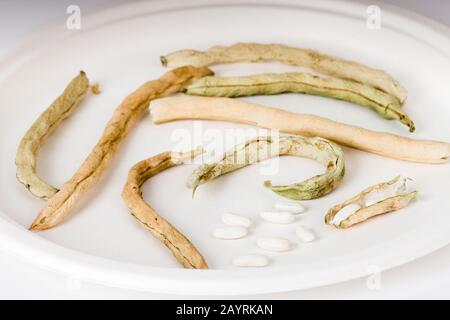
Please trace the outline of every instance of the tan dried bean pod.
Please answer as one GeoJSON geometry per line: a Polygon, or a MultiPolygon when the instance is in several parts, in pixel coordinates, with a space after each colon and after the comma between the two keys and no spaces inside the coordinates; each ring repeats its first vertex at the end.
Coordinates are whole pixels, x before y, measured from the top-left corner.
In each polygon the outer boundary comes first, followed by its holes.
{"type": "Polygon", "coordinates": [[[188,239],[179,231],[147,204],[142,197],[141,187],[148,179],[162,171],[172,167],[183,163],[183,161],[190,159],[203,152],[201,149],[183,153],[165,152],[139,162],[130,169],[128,176],[127,181],[122,193],[122,197],[130,210],[133,217],[144,227],[148,230],[170,250],[183,267],[187,268],[202,269],[207,269],[208,267],[202,255],[188,239]]]}
{"type": "Polygon", "coordinates": [[[237,99],[187,96],[163,98],[152,102],[152,118],[155,124],[179,120],[212,120],[227,121],[253,125],[270,129],[277,129],[283,132],[308,136],[319,136],[350,147],[383,156],[401,160],[424,163],[443,163],[448,161],[450,156],[450,144],[446,142],[413,139],[393,134],[371,130],[352,125],[344,124],[314,115],[294,113],[248,102],[237,99]]]}
{"type": "Polygon", "coordinates": [[[336,227],[342,229],[348,228],[354,225],[365,221],[373,217],[395,211],[404,208],[413,200],[417,197],[418,192],[416,191],[391,195],[371,205],[366,206],[364,203],[364,198],[372,194],[377,193],[392,187],[399,181],[400,177],[397,177],[387,182],[380,183],[367,188],[360,193],[346,201],[331,208],[327,213],[325,217],[325,223],[336,227]],[[360,208],[338,223],[334,223],[335,216],[344,208],[352,204],[360,204],[360,208]]]}

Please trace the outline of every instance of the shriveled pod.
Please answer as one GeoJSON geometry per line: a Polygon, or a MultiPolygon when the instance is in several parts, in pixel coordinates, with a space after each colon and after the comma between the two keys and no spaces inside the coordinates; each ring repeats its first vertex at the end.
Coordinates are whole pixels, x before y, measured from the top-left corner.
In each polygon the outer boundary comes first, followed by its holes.
{"type": "Polygon", "coordinates": [[[142,197],[141,187],[148,179],[162,171],[180,164],[189,159],[201,153],[201,149],[184,153],[177,153],[165,152],[145,160],[141,161],[131,168],[129,172],[127,181],[122,193],[122,197],[131,212],[132,216],[145,228],[148,230],[170,250],[183,267],[187,268],[202,269],[208,269],[207,264],[200,252],[196,248],[183,234],[162,217],[152,208],[148,205],[142,197]]]}
{"type": "Polygon", "coordinates": [[[389,181],[377,184],[367,188],[360,193],[348,200],[331,208],[325,216],[325,223],[342,229],[347,228],[376,216],[391,212],[404,208],[413,200],[417,197],[418,191],[407,191],[406,184],[409,179],[401,179],[399,176],[389,181]]]}
{"type": "Polygon", "coordinates": [[[331,77],[323,77],[306,73],[296,72],[289,73],[279,73],[261,74],[249,76],[231,77],[226,77],[210,76],[202,78],[194,82],[186,88],[186,93],[192,95],[197,95],[213,97],[237,97],[257,95],[270,95],[291,92],[322,96],[351,102],[371,109],[384,118],[391,120],[398,120],[409,128],[410,132],[415,131],[415,126],[413,122],[402,109],[398,99],[369,85],[347,80],[331,77]]]}
{"type": "Polygon", "coordinates": [[[157,79],[147,82],[126,97],[116,109],[106,126],[101,137],[78,169],[56,194],[47,201],[31,225],[30,230],[43,230],[51,228],[62,222],[72,211],[81,199],[93,186],[97,184],[102,176],[108,169],[124,140],[132,129],[146,112],[151,100],[178,92],[193,80],[208,75],[212,74],[211,70],[204,68],[197,68],[186,66],[169,71],[157,79]]]}
{"type": "Polygon", "coordinates": [[[216,64],[231,63],[247,61],[254,62],[277,61],[285,64],[309,68],[315,71],[319,72],[343,79],[348,79],[372,86],[385,92],[397,98],[402,105],[407,97],[407,91],[400,83],[387,73],[381,70],[372,68],[359,63],[328,55],[309,49],[299,48],[278,44],[238,43],[230,46],[214,46],[205,51],[189,50],[180,50],[161,57],[161,63],[166,66],[173,67],[184,65],[203,66],[207,66],[216,64]]]}
{"type": "Polygon", "coordinates": [[[269,136],[259,137],[237,146],[223,155],[220,161],[209,164],[204,164],[198,167],[190,176],[187,182],[187,186],[195,191],[198,186],[214,179],[222,175],[236,170],[243,167],[280,155],[289,155],[310,158],[318,161],[326,167],[326,172],[301,182],[287,185],[277,186],[273,186],[270,181],[265,181],[265,186],[281,196],[291,199],[298,200],[305,200],[318,198],[334,190],[339,184],[344,176],[345,170],[344,158],[342,150],[338,145],[325,139],[317,137],[310,138],[296,135],[281,135],[278,137],[273,137],[269,136]]]}
{"type": "Polygon", "coordinates": [[[51,134],[58,128],[60,124],[74,112],[83,98],[87,94],[89,87],[89,81],[85,73],[82,70],[67,86],[63,92],[38,118],[29,129],[23,137],[18,148],[15,162],[16,164],[16,177],[32,194],[39,198],[46,200],[50,198],[58,192],[58,188],[51,185],[42,179],[36,172],[37,157],[40,149],[51,134]]]}

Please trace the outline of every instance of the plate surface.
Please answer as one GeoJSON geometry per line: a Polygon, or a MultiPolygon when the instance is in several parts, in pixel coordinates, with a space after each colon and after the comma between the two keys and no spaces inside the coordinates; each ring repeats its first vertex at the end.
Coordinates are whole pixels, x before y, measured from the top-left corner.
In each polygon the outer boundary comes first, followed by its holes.
{"type": "MultiPolygon", "coordinates": [[[[152,124],[150,116],[145,117],[127,139],[113,165],[98,187],[89,194],[63,224],[47,232],[31,233],[25,230],[43,205],[16,182],[14,159],[19,140],[28,127],[80,69],[86,70],[91,82],[100,82],[102,95],[87,97],[75,114],[62,125],[41,151],[39,159],[39,173],[55,185],[60,185],[71,176],[96,142],[112,112],[124,97],[142,83],[157,77],[165,71],[159,64],[159,55],[183,48],[205,49],[215,44],[230,44],[240,41],[271,42],[311,48],[386,70],[409,89],[407,112],[416,121],[417,130],[413,137],[450,141],[450,118],[448,80],[450,69],[450,41],[444,34],[422,21],[383,8],[381,30],[366,28],[367,6],[333,1],[270,1],[248,2],[226,1],[151,2],[127,5],[82,16],[82,30],[70,31],[61,25],[42,30],[0,64],[0,249],[20,257],[31,263],[66,274],[72,278],[128,288],[184,294],[247,294],[294,290],[339,282],[394,267],[422,256],[447,244],[450,240],[449,165],[422,165],[393,160],[345,148],[347,172],[343,185],[326,197],[305,203],[309,211],[299,219],[316,230],[320,240],[307,245],[299,244],[295,237],[294,226],[273,226],[258,222],[247,239],[232,241],[217,241],[210,236],[212,228],[220,224],[220,214],[230,211],[247,215],[257,220],[258,211],[270,208],[280,198],[264,189],[262,181],[270,179],[277,183],[298,181],[321,172],[322,168],[310,160],[286,157],[243,169],[199,188],[194,199],[184,183],[194,165],[181,166],[164,172],[150,180],[144,187],[144,197],[154,208],[186,234],[205,256],[212,270],[181,270],[170,252],[132,219],[120,196],[128,169],[139,160],[180,145],[180,133],[195,144],[205,143],[216,134],[223,149],[232,142],[227,133],[258,134],[254,127],[228,123],[186,121],[156,126],[152,124]],[[345,231],[336,230],[323,225],[323,216],[328,208],[372,184],[392,178],[399,174],[414,178],[414,185],[420,192],[420,198],[406,209],[345,231]],[[261,252],[255,245],[257,236],[284,236],[297,244],[291,253],[271,254],[271,267],[255,270],[243,270],[232,267],[230,261],[236,254],[261,252]],[[265,174],[268,168],[275,168],[272,176],[265,174]]],[[[253,97],[248,100],[297,112],[317,114],[339,121],[403,135],[410,135],[405,128],[393,121],[386,121],[361,107],[342,102],[311,96],[286,94],[269,97],[253,97]]],[[[236,75],[299,70],[274,63],[246,64],[213,67],[218,75],[236,75]]]]}

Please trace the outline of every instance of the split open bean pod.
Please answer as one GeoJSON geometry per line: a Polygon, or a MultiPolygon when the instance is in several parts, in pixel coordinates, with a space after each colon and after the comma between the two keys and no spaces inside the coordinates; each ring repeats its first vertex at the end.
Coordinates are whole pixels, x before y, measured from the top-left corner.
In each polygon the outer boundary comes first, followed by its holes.
{"type": "Polygon", "coordinates": [[[405,185],[407,180],[401,180],[399,176],[389,181],[377,184],[367,188],[355,196],[331,208],[325,216],[325,223],[335,226],[336,228],[345,229],[374,217],[401,209],[407,206],[412,200],[416,199],[418,191],[407,191],[405,185]],[[337,216],[341,211],[347,208],[352,208],[347,214],[336,221],[337,216]],[[377,201],[372,201],[368,204],[367,200],[377,198],[377,201]]]}

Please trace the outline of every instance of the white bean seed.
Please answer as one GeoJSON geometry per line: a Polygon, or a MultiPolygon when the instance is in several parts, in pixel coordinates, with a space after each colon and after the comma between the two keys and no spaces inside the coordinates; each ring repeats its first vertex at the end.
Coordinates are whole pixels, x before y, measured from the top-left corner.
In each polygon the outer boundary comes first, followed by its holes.
{"type": "Polygon", "coordinates": [[[242,267],[263,267],[268,265],[269,264],[269,260],[266,256],[260,255],[241,255],[233,259],[233,263],[235,266],[242,267]]]}
{"type": "Polygon", "coordinates": [[[288,212],[295,214],[303,213],[305,211],[305,207],[302,205],[298,203],[290,202],[277,202],[274,206],[275,209],[278,210],[288,212]]]}
{"type": "Polygon", "coordinates": [[[289,251],[291,248],[291,244],[289,240],[281,238],[259,238],[257,241],[257,245],[262,249],[270,251],[279,251],[277,252],[289,251]]]}
{"type": "Polygon", "coordinates": [[[366,207],[395,196],[405,194],[409,188],[408,187],[409,178],[402,178],[395,183],[380,190],[377,190],[365,195],[363,199],[363,202],[366,207]]]}
{"type": "Polygon", "coordinates": [[[213,235],[215,238],[222,239],[226,240],[237,239],[244,237],[248,234],[248,232],[247,228],[238,226],[231,226],[227,227],[219,227],[214,229],[213,231],[213,235]]]}
{"type": "Polygon", "coordinates": [[[224,224],[228,225],[237,226],[250,227],[252,224],[252,220],[246,217],[234,214],[228,213],[224,213],[226,214],[222,214],[221,219],[224,224]]]}
{"type": "Polygon", "coordinates": [[[264,220],[268,222],[280,224],[289,224],[294,222],[295,221],[295,217],[292,213],[288,212],[282,212],[262,211],[264,212],[260,212],[260,217],[264,220]]]}
{"type": "Polygon", "coordinates": [[[336,215],[333,219],[333,224],[338,225],[344,220],[346,219],[355,212],[360,209],[361,209],[361,206],[360,205],[356,203],[353,203],[341,209],[336,215]]]}
{"type": "Polygon", "coordinates": [[[300,225],[301,226],[297,226],[295,230],[296,234],[302,242],[312,242],[314,239],[315,241],[315,234],[308,228],[304,226],[300,225]]]}

